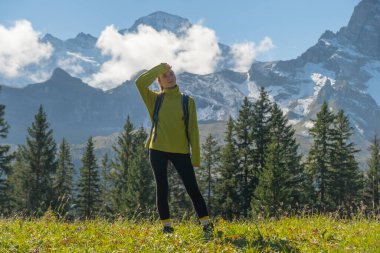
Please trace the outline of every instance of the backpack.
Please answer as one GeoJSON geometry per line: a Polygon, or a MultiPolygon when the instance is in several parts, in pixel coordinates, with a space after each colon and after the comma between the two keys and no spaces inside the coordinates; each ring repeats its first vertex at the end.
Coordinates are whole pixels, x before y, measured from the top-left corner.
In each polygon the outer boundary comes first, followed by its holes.
{"type": "MultiPolygon", "coordinates": [[[[189,113],[188,105],[189,97],[189,96],[183,93],[181,93],[182,97],[182,107],[184,116],[183,118],[185,125],[186,134],[188,142],[189,145],[190,141],[188,133],[189,113]]],[[[162,92],[160,93],[159,93],[156,100],[154,109],[153,114],[153,120],[151,129],[150,134],[150,136],[152,136],[153,128],[157,127],[158,117],[158,113],[161,105],[164,98],[164,93],[162,92]]],[[[153,142],[155,141],[157,134],[157,128],[153,137],[153,142]]]]}

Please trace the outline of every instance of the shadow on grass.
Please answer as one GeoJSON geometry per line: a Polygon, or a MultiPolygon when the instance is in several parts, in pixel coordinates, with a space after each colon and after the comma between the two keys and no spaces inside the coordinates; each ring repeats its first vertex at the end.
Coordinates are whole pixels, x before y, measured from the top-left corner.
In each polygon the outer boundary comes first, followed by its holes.
{"type": "Polygon", "coordinates": [[[235,236],[232,236],[221,238],[222,243],[230,243],[236,247],[239,248],[243,249],[250,248],[254,248],[263,251],[265,251],[269,249],[272,251],[287,252],[301,252],[296,248],[292,246],[291,246],[287,240],[278,240],[259,238],[258,239],[253,241],[249,241],[244,237],[237,235],[233,235],[235,236]]]}
{"type": "Polygon", "coordinates": [[[267,240],[260,238],[251,243],[251,247],[257,248],[263,250],[269,248],[272,250],[283,252],[300,252],[298,249],[288,244],[290,243],[286,240],[270,240],[272,239],[267,240]]]}

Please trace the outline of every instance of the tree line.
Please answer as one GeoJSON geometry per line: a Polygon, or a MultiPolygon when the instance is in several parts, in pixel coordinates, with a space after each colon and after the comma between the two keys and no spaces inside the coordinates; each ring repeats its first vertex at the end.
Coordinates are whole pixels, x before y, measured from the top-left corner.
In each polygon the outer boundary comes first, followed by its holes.
{"type": "MultiPolygon", "coordinates": [[[[348,217],[358,212],[369,214],[377,214],[379,209],[380,147],[379,137],[375,135],[369,147],[371,153],[366,170],[360,170],[355,154],[359,151],[352,142],[353,130],[343,109],[336,113],[329,110],[328,104],[324,102],[312,123],[309,133],[312,141],[308,154],[304,157],[299,153],[299,146],[295,138],[295,132],[277,103],[271,101],[265,89],[261,88],[259,98],[254,102],[245,97],[235,120],[230,116],[227,122],[223,146],[210,133],[201,147],[202,164],[196,171],[198,183],[212,216],[221,216],[226,219],[245,218],[260,216],[271,217],[279,217],[283,215],[297,215],[305,212],[318,213],[336,212],[342,217],[348,217]]],[[[50,209],[61,218],[70,219],[86,219],[101,216],[109,218],[142,216],[152,218],[157,217],[154,175],[150,167],[148,153],[143,144],[148,136],[143,127],[135,128],[128,116],[116,143],[112,147],[113,151],[112,158],[106,153],[99,162],[96,156],[92,136],[88,140],[82,158],[78,176],[76,176],[68,142],[63,138],[58,146],[41,104],[30,127],[24,144],[18,146],[17,150],[11,153],[8,145],[0,144],[0,214],[5,217],[16,214],[38,217],[50,209]]],[[[180,178],[176,172],[174,167],[169,161],[169,200],[172,217],[182,217],[194,214],[192,205],[180,178]]],[[[0,104],[0,139],[6,139],[10,127],[5,118],[5,106],[0,104]]]]}

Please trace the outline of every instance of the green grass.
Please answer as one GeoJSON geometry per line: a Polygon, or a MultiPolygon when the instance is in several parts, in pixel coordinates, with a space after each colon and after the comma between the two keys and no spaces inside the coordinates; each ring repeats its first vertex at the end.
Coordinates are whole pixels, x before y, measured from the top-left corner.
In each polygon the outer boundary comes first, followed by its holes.
{"type": "Polygon", "coordinates": [[[175,234],[166,235],[161,232],[162,228],[160,222],[118,220],[113,222],[100,219],[68,223],[49,218],[30,220],[23,220],[18,218],[0,219],[0,252],[149,252],[380,252],[380,224],[378,220],[357,219],[349,220],[339,220],[325,216],[315,216],[308,218],[283,218],[279,220],[263,220],[256,223],[252,221],[236,221],[230,222],[220,219],[214,220],[217,229],[224,234],[206,242],[203,238],[203,234],[200,226],[195,219],[183,221],[174,221],[175,234]]]}

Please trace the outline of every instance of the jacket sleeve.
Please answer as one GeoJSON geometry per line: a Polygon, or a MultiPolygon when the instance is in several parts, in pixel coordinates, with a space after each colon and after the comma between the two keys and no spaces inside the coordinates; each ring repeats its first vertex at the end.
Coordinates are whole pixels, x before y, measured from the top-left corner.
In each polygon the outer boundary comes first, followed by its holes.
{"type": "Polygon", "coordinates": [[[153,114],[154,106],[158,94],[156,92],[152,91],[148,88],[155,80],[158,76],[166,71],[164,64],[160,64],[156,66],[140,75],[135,81],[138,90],[148,110],[151,119],[153,118],[153,114]]]}
{"type": "Polygon", "coordinates": [[[199,132],[197,119],[196,106],[193,98],[190,97],[189,102],[189,122],[188,131],[190,140],[191,152],[191,160],[194,167],[199,167],[200,165],[200,149],[199,132]]]}

